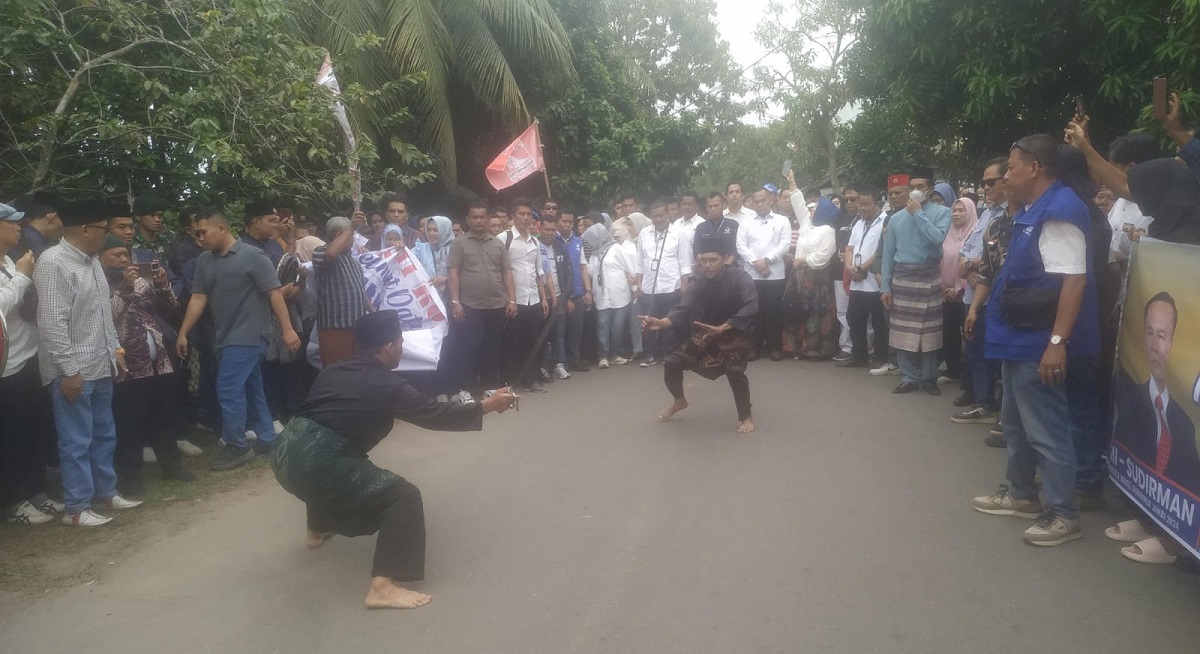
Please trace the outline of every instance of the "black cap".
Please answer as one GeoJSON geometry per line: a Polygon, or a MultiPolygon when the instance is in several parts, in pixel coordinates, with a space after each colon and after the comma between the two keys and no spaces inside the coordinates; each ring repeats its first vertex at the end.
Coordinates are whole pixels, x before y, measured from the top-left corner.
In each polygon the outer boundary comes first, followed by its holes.
{"type": "Polygon", "coordinates": [[[932,181],[935,179],[935,173],[933,168],[925,166],[916,166],[911,171],[909,175],[911,179],[926,179],[932,181]]]}
{"type": "Polygon", "coordinates": [[[59,216],[65,227],[78,226],[95,223],[108,220],[107,205],[100,199],[65,203],[58,208],[59,216]]]}
{"type": "Polygon", "coordinates": [[[715,234],[703,234],[697,241],[695,249],[695,254],[715,253],[724,256],[732,254],[731,247],[729,239],[715,234]]]}
{"type": "Polygon", "coordinates": [[[145,193],[134,199],[132,206],[132,216],[141,216],[148,215],[165,211],[166,205],[154,193],[145,193]]]}
{"type": "Polygon", "coordinates": [[[244,214],[247,219],[274,214],[276,210],[274,201],[259,199],[248,203],[245,207],[244,214]]]}
{"type": "Polygon", "coordinates": [[[398,339],[402,334],[402,330],[398,314],[395,310],[383,310],[366,314],[356,322],[354,329],[358,347],[363,350],[370,350],[380,348],[398,339]]]}

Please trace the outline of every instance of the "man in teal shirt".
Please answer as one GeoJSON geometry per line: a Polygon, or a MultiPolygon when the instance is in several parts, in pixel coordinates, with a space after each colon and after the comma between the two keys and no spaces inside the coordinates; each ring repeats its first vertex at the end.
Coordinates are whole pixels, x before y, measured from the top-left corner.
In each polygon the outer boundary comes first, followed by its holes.
{"type": "Polygon", "coordinates": [[[938,395],[937,378],[942,342],[942,309],[943,295],[939,266],[942,256],[942,245],[951,223],[951,210],[947,207],[934,204],[928,200],[928,189],[932,186],[933,170],[921,166],[911,174],[912,193],[905,208],[891,215],[885,237],[882,264],[881,299],[890,316],[889,345],[897,352],[902,381],[892,392],[898,394],[911,392],[920,388],[932,395],[938,395]]]}

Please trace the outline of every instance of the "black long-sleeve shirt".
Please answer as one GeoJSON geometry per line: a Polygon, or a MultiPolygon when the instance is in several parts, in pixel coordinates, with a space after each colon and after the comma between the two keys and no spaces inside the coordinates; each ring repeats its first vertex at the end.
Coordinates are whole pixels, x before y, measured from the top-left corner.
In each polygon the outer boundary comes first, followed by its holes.
{"type": "Polygon", "coordinates": [[[758,314],[758,299],[756,287],[749,274],[740,268],[728,267],[721,275],[711,280],[701,274],[696,275],[684,294],[679,305],[672,309],[667,317],[677,329],[692,320],[715,326],[727,323],[735,329],[746,332],[752,329],[758,314]]]}
{"type": "Polygon", "coordinates": [[[363,457],[390,433],[395,418],[427,429],[439,431],[478,431],[482,429],[482,406],[477,403],[464,405],[437,401],[418,392],[407,381],[371,355],[359,354],[352,358],[326,368],[319,374],[308,396],[298,409],[297,414],[331,430],[349,442],[354,452],[363,457]]]}

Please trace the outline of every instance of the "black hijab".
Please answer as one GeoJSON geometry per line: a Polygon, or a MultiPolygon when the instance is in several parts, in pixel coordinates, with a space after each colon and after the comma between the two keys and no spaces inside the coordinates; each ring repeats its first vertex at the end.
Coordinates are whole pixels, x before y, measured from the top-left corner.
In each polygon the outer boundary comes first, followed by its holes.
{"type": "Polygon", "coordinates": [[[1154,219],[1147,230],[1150,237],[1169,242],[1200,245],[1200,181],[1186,165],[1174,159],[1162,158],[1136,165],[1128,172],[1128,184],[1131,196],[1143,214],[1154,219]]]}

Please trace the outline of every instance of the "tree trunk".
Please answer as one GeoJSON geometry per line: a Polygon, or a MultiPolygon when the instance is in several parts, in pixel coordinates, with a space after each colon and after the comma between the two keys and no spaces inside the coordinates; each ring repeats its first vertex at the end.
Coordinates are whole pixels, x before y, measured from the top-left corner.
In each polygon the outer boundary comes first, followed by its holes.
{"type": "Polygon", "coordinates": [[[834,127],[832,115],[831,117],[822,117],[822,123],[821,127],[824,137],[828,161],[828,177],[833,188],[833,194],[839,193],[838,165],[834,127]]]}
{"type": "Polygon", "coordinates": [[[81,69],[71,79],[66,90],[60,99],[51,118],[51,123],[41,145],[39,161],[32,180],[31,189],[35,190],[41,188],[48,175],[57,144],[57,138],[66,110],[77,91],[86,69],[81,69]]]}

